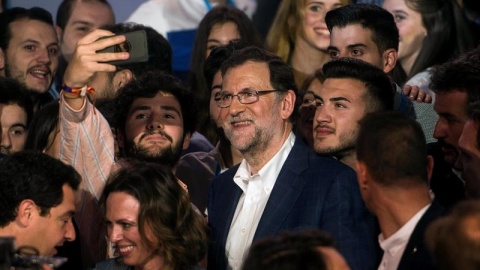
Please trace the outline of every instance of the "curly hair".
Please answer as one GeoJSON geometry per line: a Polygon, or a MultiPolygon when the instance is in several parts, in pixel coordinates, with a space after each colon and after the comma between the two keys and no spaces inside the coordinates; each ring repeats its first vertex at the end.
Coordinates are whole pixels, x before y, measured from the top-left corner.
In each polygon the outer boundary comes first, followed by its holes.
{"type": "Polygon", "coordinates": [[[188,133],[193,133],[195,129],[196,115],[196,107],[197,105],[191,93],[183,84],[180,80],[159,70],[154,70],[146,73],[139,78],[131,81],[118,91],[117,95],[115,98],[115,113],[116,119],[114,121],[121,132],[125,131],[125,124],[131,104],[138,98],[154,98],[159,92],[166,93],[173,95],[180,104],[183,122],[184,135],[188,133]]]}
{"type": "Polygon", "coordinates": [[[188,194],[178,183],[170,168],[152,163],[143,163],[132,161],[129,167],[122,169],[110,178],[103,195],[104,205],[111,192],[124,192],[134,197],[140,204],[138,217],[139,231],[143,242],[153,249],[164,249],[165,264],[171,266],[175,269],[190,269],[205,256],[207,245],[207,227],[200,214],[195,213],[190,202],[188,194]]]}

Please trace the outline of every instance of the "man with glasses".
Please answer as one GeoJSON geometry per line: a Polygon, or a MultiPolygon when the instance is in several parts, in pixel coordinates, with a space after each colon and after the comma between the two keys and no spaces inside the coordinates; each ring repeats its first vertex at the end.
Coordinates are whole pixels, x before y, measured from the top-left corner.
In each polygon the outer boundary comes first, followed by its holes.
{"type": "Polygon", "coordinates": [[[287,230],[313,228],[325,230],[332,234],[340,244],[340,250],[346,258],[352,269],[373,269],[376,261],[376,239],[373,219],[364,206],[356,180],[354,171],[334,159],[318,156],[306,145],[293,134],[291,118],[294,108],[296,88],[291,68],[279,58],[259,48],[249,47],[236,52],[222,64],[222,90],[217,103],[221,108],[220,119],[227,137],[235,148],[245,156],[242,162],[212,180],[209,193],[208,211],[211,234],[208,263],[208,269],[240,269],[248,249],[253,241],[287,230]]]}

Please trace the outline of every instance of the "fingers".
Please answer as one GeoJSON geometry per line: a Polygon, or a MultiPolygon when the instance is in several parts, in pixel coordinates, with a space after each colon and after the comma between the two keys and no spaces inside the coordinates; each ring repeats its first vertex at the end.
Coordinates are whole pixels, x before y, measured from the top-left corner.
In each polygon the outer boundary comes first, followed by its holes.
{"type": "Polygon", "coordinates": [[[424,103],[432,103],[432,96],[428,94],[427,93],[424,99],[424,103]]]}
{"type": "Polygon", "coordinates": [[[410,96],[410,92],[412,88],[410,85],[406,85],[404,86],[402,91],[404,95],[408,97],[410,96]]]}
{"type": "Polygon", "coordinates": [[[105,37],[112,36],[115,34],[107,30],[97,29],[88,34],[84,37],[78,41],[78,45],[90,44],[101,38],[105,37]]]}
{"type": "Polygon", "coordinates": [[[418,102],[422,103],[426,95],[425,91],[421,90],[419,90],[418,92],[417,99],[416,97],[417,102],[418,102]]]}

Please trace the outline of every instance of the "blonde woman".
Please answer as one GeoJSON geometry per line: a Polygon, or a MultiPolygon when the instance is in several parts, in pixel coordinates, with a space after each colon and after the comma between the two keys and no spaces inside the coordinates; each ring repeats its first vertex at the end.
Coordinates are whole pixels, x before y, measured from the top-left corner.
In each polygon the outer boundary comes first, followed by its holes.
{"type": "Polygon", "coordinates": [[[349,0],[283,0],[279,8],[273,24],[267,37],[266,43],[267,49],[276,54],[291,65],[294,71],[295,79],[297,86],[300,87],[307,76],[314,74],[316,70],[322,67],[322,65],[331,59],[327,51],[330,41],[330,34],[324,20],[327,12],[333,9],[349,4],[349,0]]]}

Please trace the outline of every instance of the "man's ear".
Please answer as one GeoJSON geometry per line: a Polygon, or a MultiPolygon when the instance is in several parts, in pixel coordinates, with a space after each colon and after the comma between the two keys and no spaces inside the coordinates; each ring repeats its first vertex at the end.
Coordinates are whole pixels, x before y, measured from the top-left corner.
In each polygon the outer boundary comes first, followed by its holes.
{"type": "Polygon", "coordinates": [[[128,69],[122,69],[124,70],[117,71],[114,76],[113,79],[113,85],[115,93],[121,88],[133,79],[133,73],[128,69]]]}
{"type": "Polygon", "coordinates": [[[18,207],[17,215],[16,219],[19,226],[24,227],[28,227],[32,221],[34,216],[38,211],[37,209],[37,205],[31,200],[27,199],[22,201],[18,207]]]}
{"type": "Polygon", "coordinates": [[[428,155],[427,158],[427,171],[428,181],[430,182],[432,176],[434,165],[434,160],[432,156],[428,155]]]}
{"type": "Polygon", "coordinates": [[[191,133],[187,132],[184,137],[183,146],[183,150],[186,150],[188,148],[190,141],[191,137],[191,133]]]}
{"type": "Polygon", "coordinates": [[[284,97],[283,96],[281,112],[280,114],[283,120],[284,118],[284,120],[288,119],[293,112],[295,104],[296,96],[294,91],[292,90],[288,90],[288,91],[284,97]]]}
{"type": "Polygon", "coordinates": [[[384,51],[382,56],[383,64],[383,71],[388,74],[394,69],[397,61],[398,55],[397,51],[395,49],[391,48],[384,51]]]}
{"type": "Polygon", "coordinates": [[[357,160],[355,165],[357,174],[357,177],[360,189],[367,189],[369,184],[368,175],[369,175],[368,170],[365,164],[366,163],[361,162],[357,160]]]}
{"type": "Polygon", "coordinates": [[[62,40],[63,30],[57,25],[55,25],[55,29],[58,40],[61,46],[62,40]]]}

